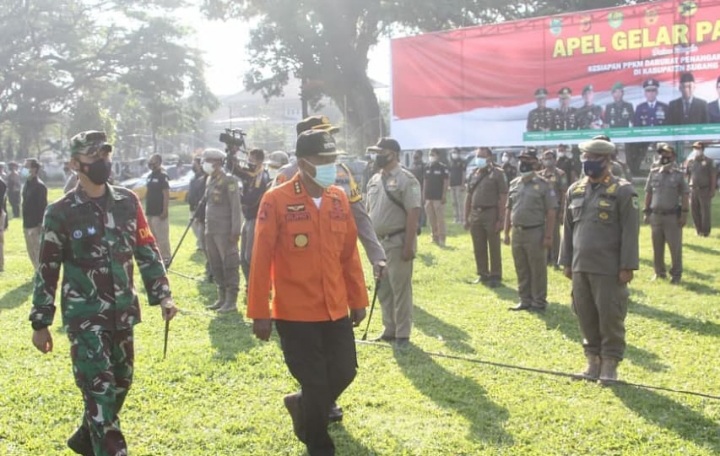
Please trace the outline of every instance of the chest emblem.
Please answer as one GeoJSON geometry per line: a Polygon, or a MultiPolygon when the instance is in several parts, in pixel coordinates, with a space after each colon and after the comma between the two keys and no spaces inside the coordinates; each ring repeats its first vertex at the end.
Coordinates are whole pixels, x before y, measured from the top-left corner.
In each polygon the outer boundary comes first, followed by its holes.
{"type": "Polygon", "coordinates": [[[76,240],[81,238],[83,233],[82,232],[81,230],[75,230],[72,235],[75,240],[76,238],[76,240]]]}
{"type": "Polygon", "coordinates": [[[303,248],[307,246],[309,241],[307,235],[305,234],[297,234],[294,239],[294,244],[296,247],[303,248]]]}

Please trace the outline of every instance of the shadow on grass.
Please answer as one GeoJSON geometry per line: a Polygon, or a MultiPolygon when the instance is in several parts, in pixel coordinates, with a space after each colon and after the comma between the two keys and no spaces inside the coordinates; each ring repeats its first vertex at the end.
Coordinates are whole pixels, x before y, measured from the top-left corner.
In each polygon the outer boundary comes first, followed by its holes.
{"type": "Polygon", "coordinates": [[[19,306],[26,302],[30,298],[33,291],[33,283],[30,281],[11,290],[4,294],[0,299],[0,309],[4,309],[8,310],[19,306]]]}
{"type": "MultiPolygon", "coordinates": [[[[693,270],[683,266],[683,269],[682,273],[685,277],[690,276],[702,280],[706,280],[708,281],[713,279],[713,276],[693,270]]],[[[649,271],[654,271],[654,263],[652,260],[641,258],[640,260],[640,264],[646,266],[649,271]]],[[[665,269],[669,271],[669,267],[665,269]]],[[[701,287],[704,286],[697,284],[701,287]]],[[[682,285],[685,282],[681,282],[682,285]]],[[[669,266],[667,263],[666,266],[669,266]]]]}
{"type": "Polygon", "coordinates": [[[437,260],[435,256],[433,254],[429,253],[422,253],[418,255],[418,257],[422,262],[424,266],[430,267],[437,264],[437,260]]]}
{"type": "Polygon", "coordinates": [[[469,432],[469,438],[473,440],[482,440],[500,446],[509,446],[513,444],[513,437],[504,430],[503,424],[508,418],[509,414],[507,409],[496,404],[487,397],[485,390],[473,380],[455,375],[442,367],[432,357],[413,345],[404,350],[394,350],[394,355],[397,362],[404,375],[412,382],[416,389],[440,407],[453,410],[462,415],[471,425],[469,432]]]}
{"type": "Polygon", "coordinates": [[[632,301],[628,307],[629,312],[649,318],[659,320],[676,329],[683,331],[691,331],[701,335],[712,336],[716,337],[720,336],[720,325],[716,323],[708,321],[703,321],[691,318],[669,311],[656,308],[643,304],[632,301]]]}
{"type": "Polygon", "coordinates": [[[465,342],[471,338],[466,332],[459,328],[446,322],[427,312],[420,307],[415,306],[413,310],[413,321],[416,327],[418,328],[429,337],[436,339],[440,336],[447,347],[456,352],[466,354],[476,353],[474,349],[465,342]]]}
{"type": "MultiPolygon", "coordinates": [[[[564,304],[549,303],[546,312],[542,314],[534,313],[539,319],[544,320],[547,330],[558,330],[568,339],[576,342],[582,345],[582,336],[579,329],[577,318],[573,312],[570,304],[564,304]]],[[[649,371],[656,372],[666,371],[669,367],[662,363],[659,356],[642,348],[630,344],[626,345],[625,358],[640,367],[649,371]]]]}
{"type": "Polygon", "coordinates": [[[717,254],[717,250],[707,247],[697,245],[689,243],[687,243],[682,246],[688,249],[699,253],[712,255],[717,254]]]}
{"type": "Polygon", "coordinates": [[[367,456],[378,454],[356,440],[345,428],[341,423],[329,425],[329,432],[332,437],[336,447],[336,453],[339,455],[367,456]]]}
{"type": "Polygon", "coordinates": [[[215,351],[214,358],[223,361],[231,362],[235,360],[238,354],[254,347],[256,342],[253,336],[251,326],[246,325],[240,313],[219,315],[212,319],[208,328],[211,344],[215,351]]]}
{"type": "Polygon", "coordinates": [[[612,386],[613,392],[627,407],[647,421],[664,428],[676,434],[679,438],[695,444],[700,447],[709,449],[712,454],[720,454],[720,436],[716,422],[689,408],[671,399],[652,391],[621,386],[612,386]]]}

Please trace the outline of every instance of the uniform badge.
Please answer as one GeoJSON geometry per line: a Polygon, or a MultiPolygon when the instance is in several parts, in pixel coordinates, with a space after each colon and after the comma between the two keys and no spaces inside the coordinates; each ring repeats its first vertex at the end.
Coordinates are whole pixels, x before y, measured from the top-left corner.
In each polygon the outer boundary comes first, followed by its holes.
{"type": "Polygon", "coordinates": [[[613,194],[616,192],[617,188],[617,184],[611,184],[613,185],[609,186],[606,192],[608,194],[613,194]]]}
{"type": "Polygon", "coordinates": [[[307,246],[308,244],[308,236],[305,234],[296,234],[294,240],[294,244],[296,247],[303,248],[307,246]]]}
{"type": "Polygon", "coordinates": [[[610,203],[606,201],[602,200],[600,201],[599,202],[599,206],[602,207],[610,207],[610,203]]]}
{"type": "Polygon", "coordinates": [[[87,234],[91,236],[96,234],[96,230],[94,226],[89,226],[87,230],[87,234]]]}
{"type": "Polygon", "coordinates": [[[608,220],[609,218],[609,214],[606,212],[600,212],[599,214],[599,218],[602,220],[608,220]]]}
{"type": "Polygon", "coordinates": [[[75,230],[73,233],[73,237],[74,239],[78,239],[82,238],[82,234],[83,234],[81,230],[75,230]]]}
{"type": "Polygon", "coordinates": [[[638,199],[637,197],[633,197],[632,200],[632,204],[634,209],[638,209],[639,207],[638,203],[638,199]]]}
{"type": "Polygon", "coordinates": [[[536,190],[539,190],[539,184],[536,184],[532,187],[536,190]]]}
{"type": "Polygon", "coordinates": [[[296,212],[305,211],[305,205],[303,204],[298,204],[294,205],[287,205],[287,208],[288,212],[296,212]]]}

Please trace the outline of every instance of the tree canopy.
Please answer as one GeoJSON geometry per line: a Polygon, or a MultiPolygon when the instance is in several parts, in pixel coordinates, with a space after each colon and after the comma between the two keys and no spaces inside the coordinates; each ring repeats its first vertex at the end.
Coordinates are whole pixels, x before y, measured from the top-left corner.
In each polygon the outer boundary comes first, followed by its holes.
{"type": "Polygon", "coordinates": [[[533,1],[464,0],[315,0],[203,0],[204,11],[211,18],[241,18],[252,21],[251,39],[248,48],[250,67],[246,74],[245,83],[249,90],[263,93],[267,97],[279,96],[292,76],[303,80],[304,96],[316,104],[322,95],[328,95],[346,114],[345,124],[356,141],[355,151],[373,142],[382,134],[378,102],[367,73],[369,51],[381,37],[393,34],[441,30],[536,16],[628,4],[628,1],[592,0],[533,1]]]}

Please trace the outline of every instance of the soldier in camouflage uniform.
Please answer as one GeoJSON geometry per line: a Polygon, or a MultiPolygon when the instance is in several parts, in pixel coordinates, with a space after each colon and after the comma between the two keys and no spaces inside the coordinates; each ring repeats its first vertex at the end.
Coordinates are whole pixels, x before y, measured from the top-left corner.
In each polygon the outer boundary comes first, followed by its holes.
{"type": "Polygon", "coordinates": [[[560,106],[554,111],[552,119],[551,129],[555,131],[571,130],[575,130],[578,128],[577,115],[577,108],[571,107],[570,105],[572,94],[570,87],[563,87],[558,93],[560,102],[560,106]]]}
{"type": "Polygon", "coordinates": [[[601,129],[603,126],[603,111],[601,106],[593,103],[594,93],[594,89],[592,85],[588,85],[583,88],[582,95],[585,104],[578,110],[576,116],[579,129],[601,129]]]}
{"type": "Polygon", "coordinates": [[[613,85],[611,92],[614,101],[606,106],[605,111],[605,126],[611,128],[623,128],[630,127],[634,117],[634,110],[632,104],[623,100],[624,92],[624,88],[623,84],[619,82],[613,85]]]}
{"type": "Polygon", "coordinates": [[[546,107],[546,104],[548,92],[545,88],[540,88],[536,90],[535,95],[537,107],[529,112],[526,127],[527,131],[550,131],[552,124],[554,110],[546,107]]]}
{"type": "Polygon", "coordinates": [[[47,208],[44,219],[39,268],[35,276],[33,303],[30,318],[34,331],[32,340],[36,348],[45,354],[53,349],[53,342],[48,327],[52,324],[56,308],[55,297],[61,265],[64,270],[61,300],[62,320],[71,344],[71,357],[75,380],[84,397],[84,413],[81,426],[68,441],[68,446],[79,455],[128,455],[127,446],[120,428],[119,414],[132,381],[133,371],[133,326],[141,321],[139,303],[133,284],[133,259],[137,262],[151,305],[161,305],[163,317],[168,322],[178,312],[172,300],[165,269],[139,200],[130,190],[106,184],[112,167],[108,156],[112,149],[103,132],[89,131],[74,136],[71,141],[72,166],[78,170],[79,185],[47,208]]]}

